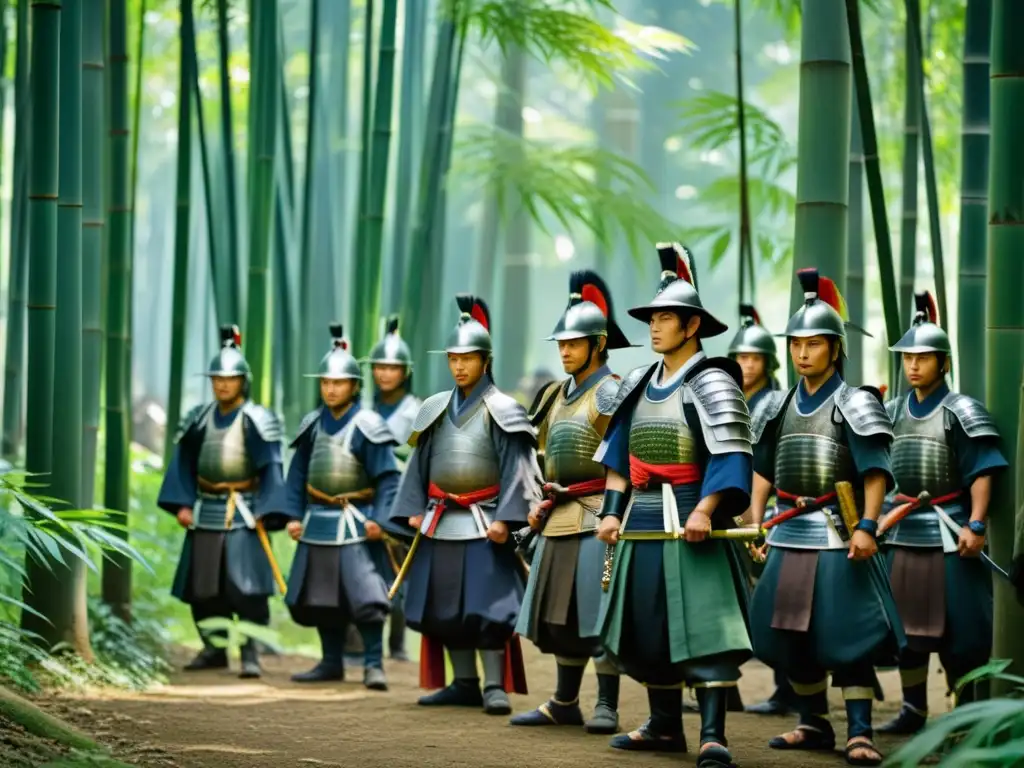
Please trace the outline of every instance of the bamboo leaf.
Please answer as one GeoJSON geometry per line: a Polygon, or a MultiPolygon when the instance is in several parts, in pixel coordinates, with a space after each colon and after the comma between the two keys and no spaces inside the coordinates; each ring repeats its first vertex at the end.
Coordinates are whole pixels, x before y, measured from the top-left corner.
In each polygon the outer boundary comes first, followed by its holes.
{"type": "Polygon", "coordinates": [[[41,613],[22,601],[8,596],[0,592],[0,602],[5,602],[46,621],[46,623],[52,625],[48,618],[41,613]]]}
{"type": "Polygon", "coordinates": [[[721,261],[728,249],[732,238],[732,232],[727,230],[718,237],[713,244],[710,253],[710,264],[713,269],[721,261]]]}
{"type": "Polygon", "coordinates": [[[1012,664],[1012,660],[1002,659],[993,659],[986,664],[971,671],[959,679],[956,685],[956,689],[958,693],[962,690],[964,686],[978,680],[995,676],[1000,675],[1008,669],[1012,664]]]}

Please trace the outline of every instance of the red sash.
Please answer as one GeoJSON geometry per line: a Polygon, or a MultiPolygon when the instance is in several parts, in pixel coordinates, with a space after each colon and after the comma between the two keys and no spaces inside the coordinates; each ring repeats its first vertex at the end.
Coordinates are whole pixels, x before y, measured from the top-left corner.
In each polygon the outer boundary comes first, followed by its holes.
{"type": "Polygon", "coordinates": [[[630,470],[630,479],[632,486],[640,490],[645,490],[652,481],[661,484],[680,485],[696,483],[702,478],[699,466],[693,463],[677,464],[649,464],[630,454],[629,460],[630,470]]]}

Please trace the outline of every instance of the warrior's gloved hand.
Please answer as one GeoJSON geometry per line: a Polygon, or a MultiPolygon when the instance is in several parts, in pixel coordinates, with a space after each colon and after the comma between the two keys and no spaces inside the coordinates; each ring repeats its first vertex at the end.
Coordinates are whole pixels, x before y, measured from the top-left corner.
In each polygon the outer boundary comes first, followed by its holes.
{"type": "Polygon", "coordinates": [[[983,549],[985,541],[985,536],[976,534],[971,531],[969,527],[965,526],[959,532],[958,551],[961,557],[978,557],[983,549]]]}
{"type": "Polygon", "coordinates": [[[382,537],[382,530],[379,524],[373,521],[368,520],[364,525],[367,539],[374,541],[380,540],[382,537]]]}
{"type": "Polygon", "coordinates": [[[179,509],[176,517],[181,526],[187,528],[193,525],[193,512],[191,508],[187,507],[183,507],[179,509]]]}
{"type": "Polygon", "coordinates": [[[303,527],[301,521],[292,520],[287,523],[286,530],[289,535],[293,540],[297,541],[301,538],[303,531],[303,527]]]}
{"type": "Polygon", "coordinates": [[[410,527],[416,530],[419,530],[423,520],[423,515],[417,515],[408,518],[408,523],[410,527]]]}
{"type": "Polygon", "coordinates": [[[497,544],[503,544],[508,540],[509,534],[508,525],[502,521],[493,521],[487,529],[487,538],[491,541],[497,544]]]}

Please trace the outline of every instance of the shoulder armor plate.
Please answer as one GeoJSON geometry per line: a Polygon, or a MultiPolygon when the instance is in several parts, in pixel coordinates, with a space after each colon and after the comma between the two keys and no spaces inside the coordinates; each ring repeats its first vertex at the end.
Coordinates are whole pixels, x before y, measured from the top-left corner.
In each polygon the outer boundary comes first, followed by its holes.
{"type": "Polygon", "coordinates": [[[367,409],[360,409],[354,417],[354,424],[371,443],[378,444],[394,443],[396,441],[385,421],[377,412],[367,409]]]}
{"type": "Polygon", "coordinates": [[[885,436],[891,439],[893,435],[892,423],[883,405],[873,393],[844,383],[835,394],[835,403],[842,416],[856,435],[864,437],[875,435],[885,436]]]}
{"type": "Polygon", "coordinates": [[[618,393],[621,385],[621,380],[613,374],[605,377],[597,386],[597,390],[595,394],[595,400],[597,412],[604,416],[609,416],[614,412],[618,393]]]}
{"type": "Polygon", "coordinates": [[[244,404],[242,412],[250,421],[262,439],[269,443],[280,441],[284,436],[280,419],[271,410],[250,401],[244,404]]]}
{"type": "Polygon", "coordinates": [[[646,377],[649,378],[649,374],[653,371],[656,363],[634,368],[622,380],[615,398],[611,411],[613,414],[619,408],[633,390],[635,390],[646,377]]]}
{"type": "Polygon", "coordinates": [[[884,402],[884,408],[892,423],[894,423],[898,415],[903,404],[906,401],[907,395],[903,394],[884,402]]]}
{"type": "Polygon", "coordinates": [[[565,380],[560,381],[553,381],[544,385],[537,394],[533,402],[528,410],[528,417],[533,425],[537,427],[546,415],[561,386],[565,384],[565,380]]]}
{"type": "Polygon", "coordinates": [[[484,402],[491,417],[501,430],[507,434],[524,433],[536,442],[536,432],[527,415],[525,408],[512,397],[491,386],[483,396],[484,402]]]}
{"type": "Polygon", "coordinates": [[[767,425],[779,416],[794,390],[773,390],[761,399],[751,415],[751,423],[752,443],[757,444],[760,440],[767,425]]]}
{"type": "Polygon", "coordinates": [[[952,393],[943,400],[942,406],[955,417],[969,438],[980,438],[984,437],[999,438],[1000,436],[993,419],[985,407],[978,401],[966,395],[956,393],[952,393]]]}
{"type": "Polygon", "coordinates": [[[183,436],[191,430],[200,426],[210,410],[214,407],[214,403],[208,403],[195,406],[186,413],[180,421],[174,437],[174,443],[178,443],[183,436]]]}
{"type": "Polygon", "coordinates": [[[707,366],[697,373],[685,383],[692,393],[698,411],[707,449],[712,455],[737,452],[752,453],[749,411],[742,391],[730,373],[716,366],[707,366]]]}
{"type": "Polygon", "coordinates": [[[295,437],[290,444],[290,448],[295,448],[306,433],[312,430],[319,420],[320,416],[322,412],[322,408],[317,408],[304,416],[300,424],[295,437]]]}
{"type": "Polygon", "coordinates": [[[408,442],[410,446],[415,447],[419,435],[431,427],[446,410],[453,394],[453,390],[448,390],[428,397],[421,405],[414,421],[411,435],[408,442]]]}

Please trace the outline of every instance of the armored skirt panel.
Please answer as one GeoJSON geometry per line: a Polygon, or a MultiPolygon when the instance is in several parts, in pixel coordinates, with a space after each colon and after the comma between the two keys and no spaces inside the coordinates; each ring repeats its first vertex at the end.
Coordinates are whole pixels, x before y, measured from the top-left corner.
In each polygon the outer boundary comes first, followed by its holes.
{"type": "MultiPolygon", "coordinates": [[[[672,486],[654,484],[643,490],[635,488],[621,527],[601,624],[601,645],[624,673],[644,684],[702,686],[734,682],[740,677],[739,666],[752,656],[746,620],[746,594],[741,567],[727,541],[714,539],[692,545],[677,536],[700,497],[700,481],[672,486]]],[[[698,460],[696,444],[685,419],[681,388],[660,403],[641,396],[634,412],[629,435],[629,455],[648,464],[695,464],[698,460]]]]}
{"type": "MultiPolygon", "coordinates": [[[[513,634],[524,590],[524,577],[512,543],[498,545],[485,538],[492,519],[494,499],[465,508],[450,500],[440,503],[435,498],[429,502],[421,528],[423,533],[406,580],[405,612],[408,626],[451,649],[503,650],[513,634]]],[[[460,425],[456,425],[447,412],[439,420],[430,439],[429,482],[447,494],[467,494],[498,486],[500,478],[499,459],[491,437],[491,420],[482,400],[469,413],[460,416],[460,425]]]]}
{"type": "Polygon", "coordinates": [[[328,545],[299,542],[289,577],[286,601],[293,619],[302,626],[342,626],[350,623],[359,624],[383,623],[390,610],[387,581],[383,571],[386,555],[383,542],[362,541],[343,545],[328,545]]]}
{"type": "Polygon", "coordinates": [[[249,597],[269,597],[275,593],[273,574],[269,562],[255,531],[247,528],[217,531],[196,529],[187,531],[173,582],[172,593],[174,597],[191,604],[238,594],[249,597]]]}

